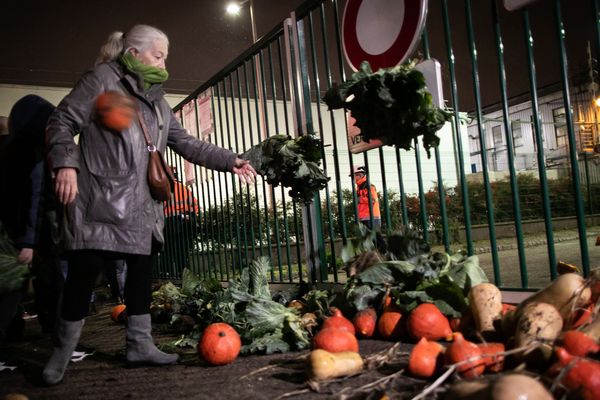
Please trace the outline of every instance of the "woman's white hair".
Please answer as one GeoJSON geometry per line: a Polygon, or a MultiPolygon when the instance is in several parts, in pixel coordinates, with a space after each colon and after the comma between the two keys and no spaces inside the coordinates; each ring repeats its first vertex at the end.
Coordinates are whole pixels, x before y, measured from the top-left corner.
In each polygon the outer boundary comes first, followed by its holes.
{"type": "Polygon", "coordinates": [[[165,42],[168,47],[169,43],[167,35],[157,28],[147,25],[140,24],[133,26],[125,35],[123,32],[117,31],[110,34],[106,42],[101,48],[95,64],[99,64],[112,61],[118,58],[121,54],[125,53],[131,49],[135,49],[140,52],[144,51],[156,41],[161,40],[165,42]]]}

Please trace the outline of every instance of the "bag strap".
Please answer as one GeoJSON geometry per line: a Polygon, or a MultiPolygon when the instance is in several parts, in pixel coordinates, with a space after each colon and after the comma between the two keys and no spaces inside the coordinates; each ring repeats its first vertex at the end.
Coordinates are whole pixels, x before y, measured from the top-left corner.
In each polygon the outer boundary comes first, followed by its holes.
{"type": "Polygon", "coordinates": [[[157,149],[148,133],[146,125],[142,117],[140,110],[138,108],[137,113],[138,121],[139,121],[147,146],[147,148],[149,152],[153,152],[157,151],[157,149]]]}

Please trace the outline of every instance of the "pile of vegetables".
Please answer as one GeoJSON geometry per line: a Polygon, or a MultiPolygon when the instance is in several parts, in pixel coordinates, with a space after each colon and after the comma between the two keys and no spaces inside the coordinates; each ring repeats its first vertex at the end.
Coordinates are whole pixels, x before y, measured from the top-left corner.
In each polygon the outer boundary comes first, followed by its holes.
{"type": "Polygon", "coordinates": [[[366,60],[359,70],[353,74],[351,79],[339,85],[335,85],[327,91],[323,99],[331,110],[343,108],[349,111],[356,121],[355,125],[360,129],[363,140],[368,142],[372,139],[378,139],[387,145],[392,145],[409,150],[418,136],[423,136],[423,145],[429,154],[430,148],[439,145],[439,139],[435,134],[452,117],[449,112],[439,109],[433,104],[431,95],[427,90],[423,74],[415,68],[415,63],[402,64],[392,68],[383,68],[374,73],[366,60]]]}
{"type": "Polygon", "coordinates": [[[154,300],[151,309],[151,315],[160,315],[159,309],[169,308],[170,326],[182,332],[182,337],[172,345],[182,347],[197,347],[202,334],[209,325],[218,322],[227,323],[240,334],[242,346],[240,350],[241,354],[286,352],[292,350],[301,350],[309,346],[308,333],[304,326],[297,309],[283,305],[273,300],[267,283],[270,266],[267,258],[259,258],[251,263],[249,267],[243,270],[240,277],[231,281],[225,290],[217,281],[204,281],[188,270],[183,273],[181,291],[168,282],[153,294],[154,300]]]}
{"type": "Polygon", "coordinates": [[[203,282],[186,270],[181,290],[168,283],[157,291],[153,308],[169,306],[172,325],[189,329],[178,344],[196,346],[205,360],[214,365],[229,363],[241,354],[311,349],[306,361],[308,378],[319,388],[338,378],[359,374],[374,367],[373,360],[360,354],[361,339],[376,338],[397,342],[388,352],[387,357],[400,357],[405,373],[423,381],[434,380],[417,398],[478,399],[501,400],[519,398],[549,399],[562,398],[600,399],[600,269],[593,270],[590,277],[585,279],[576,273],[566,272],[548,286],[517,305],[503,304],[500,289],[488,282],[475,257],[431,252],[430,247],[415,232],[405,228],[388,236],[386,254],[376,252],[373,233],[365,229],[343,249],[347,270],[354,272],[341,292],[333,293],[322,290],[310,290],[302,295],[298,292],[283,301],[284,296],[272,295],[267,284],[269,265],[266,259],[256,260],[225,290],[216,282],[203,282]],[[407,357],[391,351],[399,343],[415,343],[407,357]],[[176,324],[185,317],[193,319],[191,324],[176,324]]]}
{"type": "Polygon", "coordinates": [[[320,164],[322,153],[322,142],[313,135],[304,135],[294,139],[285,135],[274,135],[252,147],[243,154],[242,158],[249,160],[258,173],[264,177],[268,183],[276,186],[280,185],[290,188],[289,195],[293,198],[305,204],[310,204],[315,193],[326,187],[329,179],[320,168],[320,164]]]}

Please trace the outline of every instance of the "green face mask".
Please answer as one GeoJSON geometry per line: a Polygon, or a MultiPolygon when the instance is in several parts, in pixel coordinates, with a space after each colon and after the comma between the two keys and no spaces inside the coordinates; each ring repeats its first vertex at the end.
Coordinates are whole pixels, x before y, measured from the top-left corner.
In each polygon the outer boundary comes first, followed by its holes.
{"type": "Polygon", "coordinates": [[[129,52],[120,56],[119,60],[129,71],[140,74],[143,78],[144,82],[144,88],[147,89],[154,84],[160,84],[164,82],[168,79],[168,73],[166,69],[150,66],[145,64],[140,61],[129,52]]]}

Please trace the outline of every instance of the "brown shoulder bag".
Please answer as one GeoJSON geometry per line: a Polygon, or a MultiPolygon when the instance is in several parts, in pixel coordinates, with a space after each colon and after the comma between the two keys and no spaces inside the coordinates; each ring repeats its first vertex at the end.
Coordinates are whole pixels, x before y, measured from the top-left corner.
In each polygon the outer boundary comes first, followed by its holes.
{"type": "Polygon", "coordinates": [[[162,155],[153,143],[151,138],[148,133],[146,126],[141,114],[138,109],[138,119],[144,135],[149,154],[148,173],[148,183],[152,198],[159,201],[167,201],[169,200],[174,187],[175,178],[162,155]]]}

